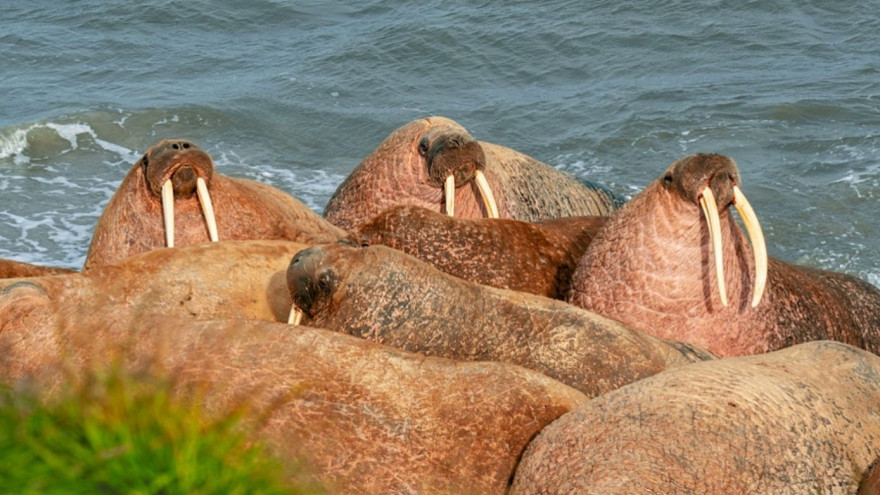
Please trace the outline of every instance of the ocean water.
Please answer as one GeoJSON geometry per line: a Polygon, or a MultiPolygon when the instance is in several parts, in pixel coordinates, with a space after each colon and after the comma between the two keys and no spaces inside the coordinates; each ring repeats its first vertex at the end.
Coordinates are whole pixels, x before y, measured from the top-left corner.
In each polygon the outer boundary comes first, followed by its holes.
{"type": "Polygon", "coordinates": [[[99,214],[129,168],[145,149],[162,138],[187,137],[212,154],[221,173],[264,181],[291,193],[319,213],[343,178],[394,129],[416,118],[437,114],[459,121],[478,139],[504,145],[630,196],[661,174],[672,161],[692,152],[719,152],[735,158],[743,175],[743,189],[761,218],[771,255],[787,261],[850,273],[880,285],[880,59],[880,10],[873,1],[800,0],[758,1],[711,0],[490,2],[422,1],[143,0],[139,2],[11,0],[0,5],[0,257],[79,269],[99,214]]]}

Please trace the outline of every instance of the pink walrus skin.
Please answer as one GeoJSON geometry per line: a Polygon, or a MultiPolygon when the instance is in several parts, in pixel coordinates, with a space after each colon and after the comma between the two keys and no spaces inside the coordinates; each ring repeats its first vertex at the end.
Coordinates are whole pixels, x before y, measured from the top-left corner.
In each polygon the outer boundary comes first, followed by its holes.
{"type": "Polygon", "coordinates": [[[592,241],[573,274],[569,302],[627,324],[658,337],[689,342],[722,356],[762,353],[807,341],[827,339],[840,341],[878,353],[880,349],[880,290],[869,283],[848,275],[799,266],[768,258],[759,224],[740,188],[741,178],[735,163],[726,156],[709,154],[687,156],[673,163],[666,172],[615,213],[592,241]],[[749,242],[730,211],[731,205],[740,210],[751,238],[749,242]]]}
{"type": "MultiPolygon", "coordinates": [[[[21,332],[12,327],[0,331],[0,381],[37,384],[50,391],[65,387],[72,375],[116,362],[139,377],[147,373],[169,375],[179,398],[199,400],[208,414],[246,410],[246,419],[260,426],[254,434],[284,460],[304,460],[313,476],[339,494],[400,494],[423,493],[456,494],[504,494],[526,444],[544,426],[587,399],[579,392],[539,373],[516,366],[493,362],[467,363],[413,354],[331,331],[257,320],[235,319],[201,321],[158,315],[115,323],[98,315],[80,314],[77,319],[21,332]]],[[[0,295],[0,307],[21,314],[22,306],[35,307],[29,298],[40,298],[30,287],[20,286],[0,295]]]]}
{"type": "Polygon", "coordinates": [[[475,139],[458,123],[447,118],[434,116],[412,121],[396,129],[369,155],[361,161],[338,188],[325,207],[324,216],[332,223],[348,230],[371,219],[389,207],[397,205],[412,205],[464,218],[480,218],[492,216],[528,221],[536,221],[558,217],[607,215],[618,207],[622,200],[609,190],[598,184],[581,182],[573,176],[509,148],[475,139]]]}
{"type": "Polygon", "coordinates": [[[511,495],[579,493],[624,494],[638,493],[687,494],[806,494],[825,493],[855,494],[859,486],[876,487],[876,472],[871,479],[868,474],[880,453],[880,356],[834,341],[816,341],[761,355],[721,359],[670,370],[603,395],[580,406],[545,428],[529,445],[517,470],[511,495]]]}
{"type": "Polygon", "coordinates": [[[84,265],[84,270],[116,261],[135,254],[162,247],[171,247],[218,240],[285,240],[309,244],[336,241],[346,236],[345,232],[329,223],[298,200],[277,188],[251,180],[227,177],[216,172],[211,157],[192,142],[182,139],[162,140],[153,146],[134,164],[105,208],[96,225],[84,265]]]}

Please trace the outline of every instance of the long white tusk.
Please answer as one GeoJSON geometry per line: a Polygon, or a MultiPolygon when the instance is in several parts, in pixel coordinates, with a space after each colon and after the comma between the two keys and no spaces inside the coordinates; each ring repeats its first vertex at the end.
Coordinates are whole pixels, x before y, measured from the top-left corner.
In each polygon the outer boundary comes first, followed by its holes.
{"type": "Polygon", "coordinates": [[[174,201],[173,188],[171,180],[167,180],[163,185],[161,195],[164,220],[165,226],[166,246],[170,248],[174,246],[174,201]]]}
{"type": "Polygon", "coordinates": [[[291,311],[289,316],[288,323],[290,325],[296,326],[300,325],[303,315],[302,310],[297,307],[295,303],[294,303],[291,309],[291,311]]]}
{"type": "Polygon", "coordinates": [[[739,213],[745,225],[753,248],[755,263],[755,283],[753,297],[751,303],[751,307],[756,307],[759,303],[765,290],[767,278],[768,266],[768,256],[764,236],[756,215],[748,200],[737,186],[733,186],[734,200],[734,205],[739,213]]]}
{"type": "Polygon", "coordinates": [[[454,216],[454,208],[455,186],[455,181],[454,176],[450,174],[446,179],[444,186],[445,197],[447,214],[450,216],[454,216]]]}
{"type": "Polygon", "coordinates": [[[484,175],[481,171],[477,170],[475,172],[475,180],[485,205],[489,218],[499,218],[498,210],[492,191],[484,175]]]}
{"type": "Polygon", "coordinates": [[[207,223],[210,240],[215,243],[219,240],[216,221],[210,195],[207,188],[205,180],[199,176],[197,179],[197,195],[207,223]]]}
{"type": "Polygon", "coordinates": [[[716,270],[716,274],[720,298],[723,306],[727,307],[728,303],[725,284],[723,262],[722,241],[720,227],[720,221],[714,196],[710,188],[706,187],[702,192],[700,198],[700,203],[708,224],[710,239],[714,254],[716,270]]]}

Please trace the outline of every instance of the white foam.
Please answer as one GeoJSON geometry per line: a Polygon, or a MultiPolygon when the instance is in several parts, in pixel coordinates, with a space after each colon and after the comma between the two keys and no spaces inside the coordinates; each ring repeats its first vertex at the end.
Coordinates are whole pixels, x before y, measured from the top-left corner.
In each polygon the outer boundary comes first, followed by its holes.
{"type": "MultiPolygon", "coordinates": [[[[62,138],[68,141],[71,147],[70,149],[73,150],[78,148],[78,136],[81,134],[85,134],[89,135],[93,138],[96,138],[96,133],[89,125],[80,123],[66,124],[47,123],[44,126],[53,130],[62,138]]],[[[29,131],[39,126],[38,124],[30,128],[29,131]]]]}
{"type": "Polygon", "coordinates": [[[102,148],[120,156],[126,164],[136,162],[141,156],[134,150],[99,139],[95,138],[95,142],[102,148]]]}
{"type": "Polygon", "coordinates": [[[0,159],[11,158],[16,165],[28,164],[31,160],[26,153],[28,149],[28,134],[36,129],[45,128],[50,129],[69,143],[69,148],[59,153],[64,154],[79,148],[79,136],[87,135],[104,150],[111,152],[120,156],[123,161],[130,163],[136,161],[139,157],[136,151],[98,138],[97,134],[89,124],[80,122],[63,124],[51,122],[33,124],[25,128],[18,128],[9,133],[0,133],[0,159]]]}
{"type": "Polygon", "coordinates": [[[0,133],[0,159],[2,159],[19,156],[27,147],[27,132],[31,129],[15,129],[11,134],[5,133],[7,132],[0,133]]]}
{"type": "Polygon", "coordinates": [[[317,213],[322,214],[325,205],[345,176],[318,169],[303,169],[295,167],[274,166],[262,164],[257,166],[251,166],[235,152],[230,150],[222,150],[214,153],[214,161],[220,173],[224,173],[224,165],[235,164],[236,168],[248,178],[272,185],[290,194],[317,213]]]}

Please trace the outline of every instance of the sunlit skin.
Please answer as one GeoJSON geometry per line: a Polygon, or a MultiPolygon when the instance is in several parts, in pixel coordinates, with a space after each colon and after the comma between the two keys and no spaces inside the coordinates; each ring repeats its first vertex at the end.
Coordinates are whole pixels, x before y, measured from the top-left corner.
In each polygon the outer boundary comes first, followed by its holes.
{"type": "Polygon", "coordinates": [[[757,216],[745,196],[741,177],[734,160],[722,155],[702,154],[684,157],[671,165],[667,171],[615,213],[589,246],[573,276],[569,302],[623,322],[656,336],[685,341],[705,348],[721,356],[761,353],[811,340],[832,339],[880,353],[880,290],[870,284],[848,275],[794,265],[767,257],[764,238],[757,216]],[[737,209],[747,232],[743,232],[731,210],[737,209]]]}
{"type": "Polygon", "coordinates": [[[220,240],[277,239],[308,243],[334,242],[347,236],[345,232],[329,223],[293,197],[274,187],[251,180],[227,177],[217,172],[210,156],[191,141],[180,139],[162,140],[147,150],[131,169],[106,207],[95,229],[84,269],[113,262],[138,253],[162,247],[173,247],[220,240]]]}
{"type": "Polygon", "coordinates": [[[586,184],[571,176],[512,149],[475,139],[466,129],[456,122],[442,117],[428,117],[413,121],[395,130],[370,154],[359,164],[338,188],[324,210],[325,217],[334,224],[350,230],[368,221],[386,209],[398,205],[417,206],[461,218],[504,218],[531,221],[572,216],[606,215],[618,207],[621,199],[597,184],[586,184]]]}

